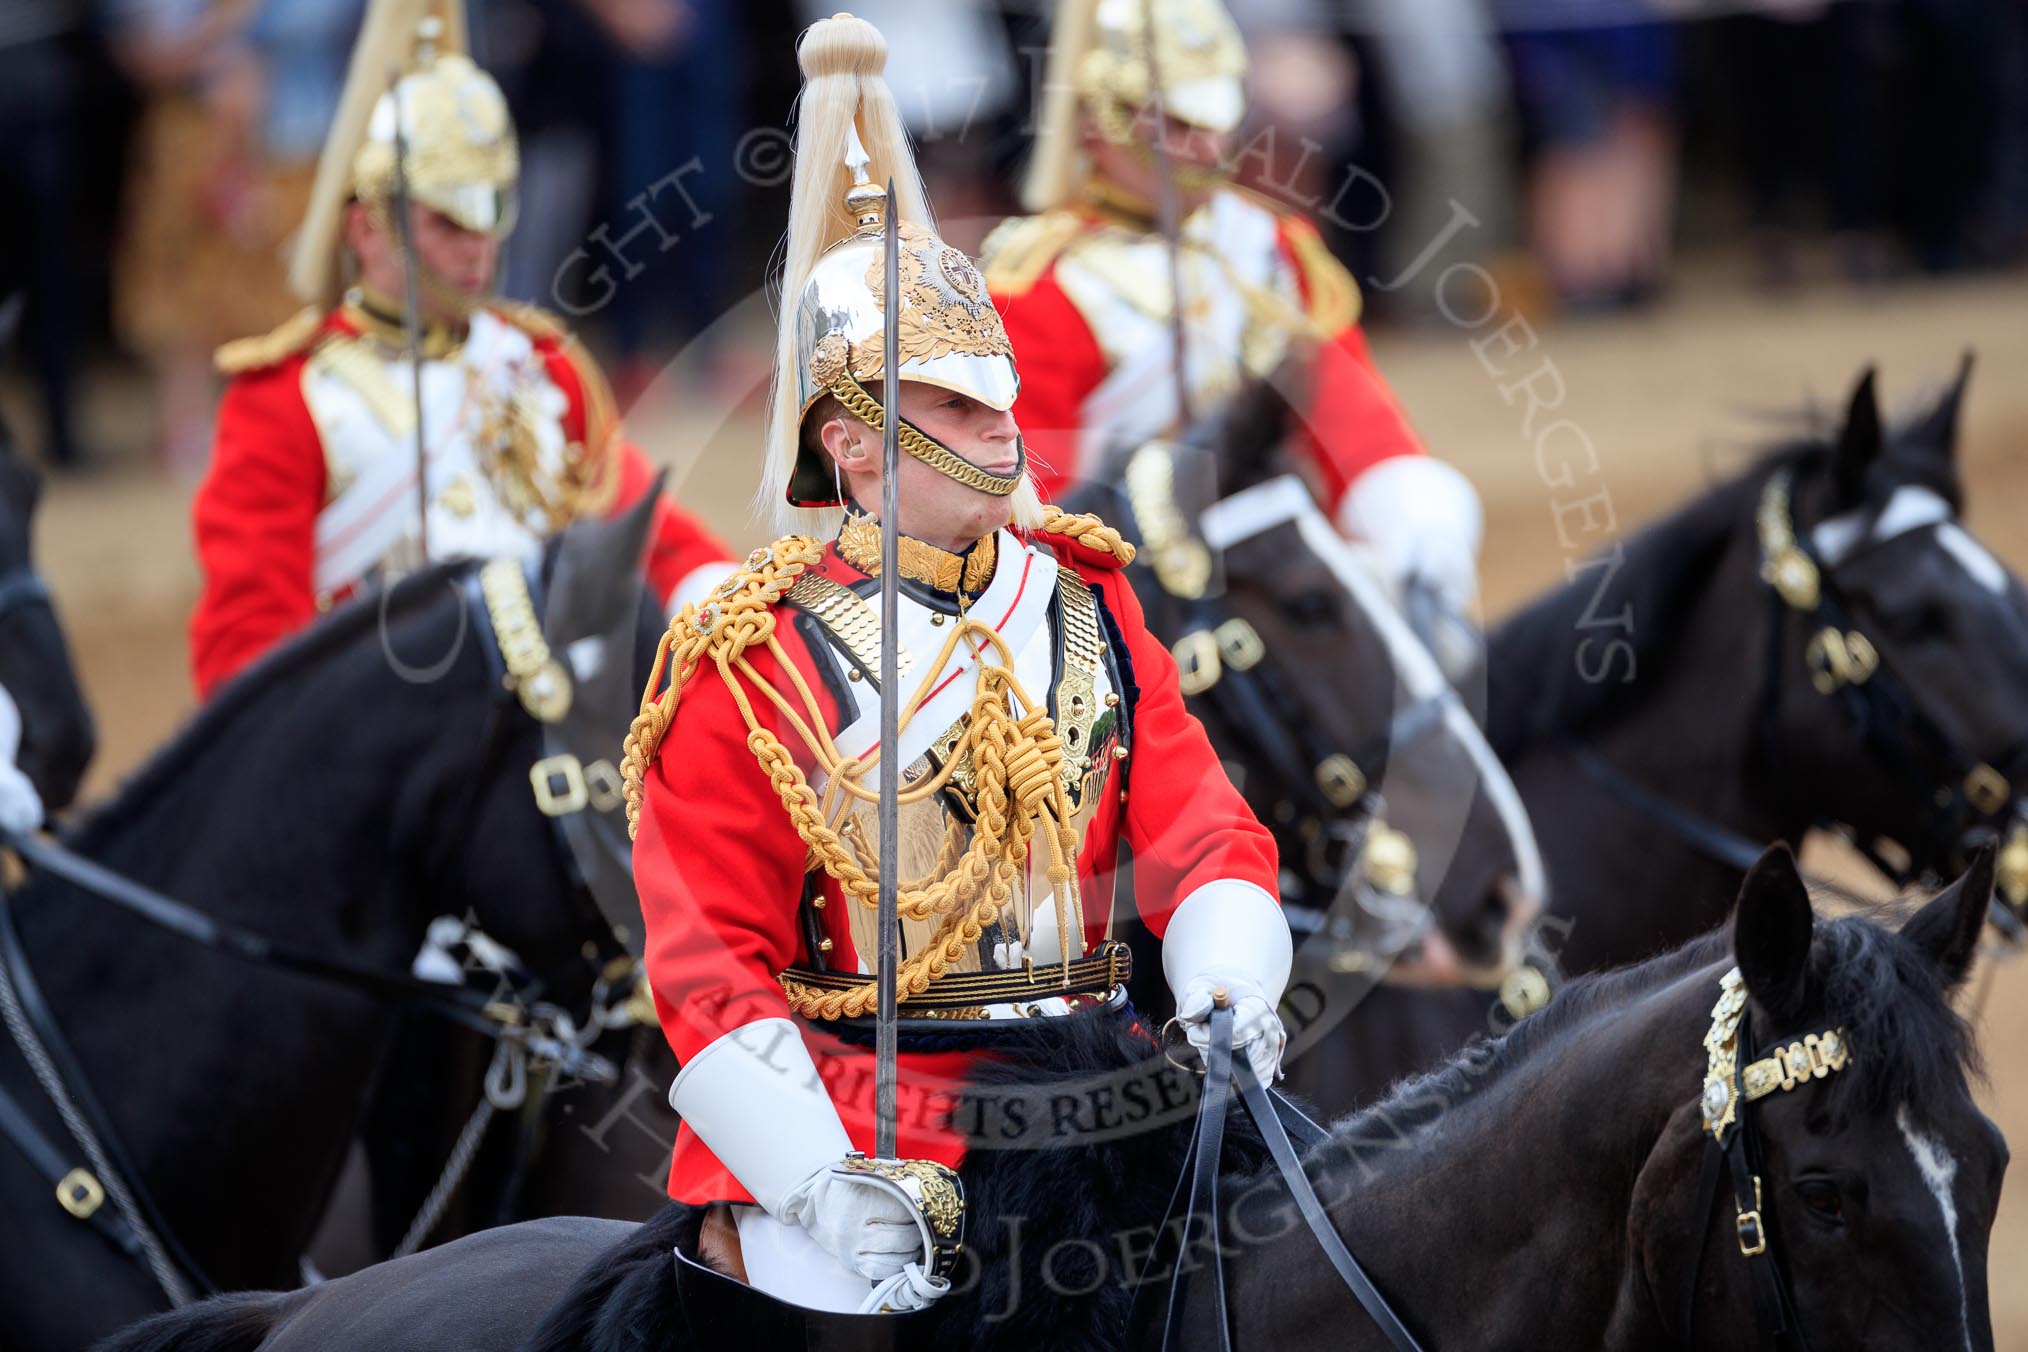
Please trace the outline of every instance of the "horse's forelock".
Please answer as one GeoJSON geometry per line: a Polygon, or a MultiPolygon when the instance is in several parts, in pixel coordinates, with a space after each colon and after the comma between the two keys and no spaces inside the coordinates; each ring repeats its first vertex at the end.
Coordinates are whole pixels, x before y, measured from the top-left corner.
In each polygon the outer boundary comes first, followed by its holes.
{"type": "Polygon", "coordinates": [[[1902,936],[1860,916],[1819,922],[1812,964],[1819,1016],[1826,1027],[1839,1029],[1853,1057],[1847,1069],[1832,1078],[1833,1107],[1841,1101],[1871,1112],[1895,1105],[1944,1102],[1967,1091],[1967,1082],[1984,1072],[1970,1027],[1953,1007],[1937,965],[1902,936]]]}

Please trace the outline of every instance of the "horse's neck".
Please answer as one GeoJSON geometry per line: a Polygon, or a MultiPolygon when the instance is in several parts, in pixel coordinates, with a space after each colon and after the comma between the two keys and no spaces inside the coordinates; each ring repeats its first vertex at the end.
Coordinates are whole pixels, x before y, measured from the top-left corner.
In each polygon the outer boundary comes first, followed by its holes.
{"type": "MultiPolygon", "coordinates": [[[[362,1091],[383,1049],[389,1013],[374,1000],[304,977],[216,955],[85,895],[43,887],[22,896],[21,921],[30,961],[59,1022],[170,1221],[219,1281],[240,1286],[295,1279],[294,1260],[345,1149],[362,1091]],[[228,1219],[239,1237],[259,1235],[259,1244],[236,1243],[221,1227],[228,1219]],[[228,1186],[234,1205],[217,1207],[220,1186],[228,1186]]],[[[401,971],[415,952],[426,919],[418,905],[402,905],[407,862],[397,855],[394,797],[429,793],[426,747],[437,737],[421,714],[445,720],[443,707],[394,690],[395,677],[376,661],[378,675],[342,685],[314,670],[220,725],[166,776],[150,776],[96,817],[79,841],[96,860],[209,914],[291,945],[401,971]]]]}
{"type": "Polygon", "coordinates": [[[1508,755],[1508,768],[1531,811],[1551,880],[1553,909],[1571,922],[1564,958],[1572,970],[1633,961],[1702,933],[1722,920],[1741,876],[1736,866],[1694,840],[1702,826],[1754,846],[1776,839],[1800,839],[1810,822],[1767,773],[1764,718],[1772,600],[1755,576],[1753,540],[1744,533],[1733,542],[1681,617],[1633,615],[1633,623],[1679,625],[1668,652],[1636,670],[1640,687],[1590,726],[1567,726],[1508,755]],[[1604,763],[1587,768],[1583,755],[1604,763]]]}
{"type": "MultiPolygon", "coordinates": [[[[1638,1243],[1629,1244],[1629,1215],[1672,1116],[1693,1099],[1703,1058],[1700,1041],[1719,969],[1705,965],[1615,1012],[1600,1011],[1507,1070],[1456,1103],[1404,1101],[1341,1124],[1310,1170],[1335,1224],[1355,1255],[1425,1347],[1599,1346],[1601,1330],[1653,1329],[1638,1243]]],[[[1289,1216],[1285,1232],[1264,1206],[1252,1214],[1255,1232],[1283,1237],[1242,1247],[1234,1304],[1248,1346],[1287,1352],[1310,1347],[1383,1348],[1382,1336],[1363,1314],[1346,1315],[1352,1300],[1307,1228],[1289,1216]]],[[[1605,1346],[1642,1347],[1641,1335],[1623,1335],[1605,1346]]]]}

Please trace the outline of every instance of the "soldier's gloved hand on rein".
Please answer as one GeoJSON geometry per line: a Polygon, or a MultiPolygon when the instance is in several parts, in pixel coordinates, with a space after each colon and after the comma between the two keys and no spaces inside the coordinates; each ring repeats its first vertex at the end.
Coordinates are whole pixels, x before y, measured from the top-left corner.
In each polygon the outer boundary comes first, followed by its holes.
{"type": "Polygon", "coordinates": [[[911,1262],[919,1267],[928,1257],[914,1207],[877,1179],[847,1172],[839,1165],[827,1165],[789,1193],[780,1203],[779,1219],[802,1227],[846,1268],[877,1283],[900,1274],[911,1262]]]}
{"type": "Polygon", "coordinates": [[[1234,1046],[1264,1084],[1277,1079],[1287,1034],[1275,1010],[1291,970],[1293,944],[1287,921],[1276,899],[1257,885],[1234,879],[1217,879],[1197,887],[1175,908],[1164,930],[1162,956],[1164,974],[1177,1000],[1177,1017],[1192,1045],[1201,1051],[1209,1045],[1209,1022],[1217,990],[1223,988],[1234,1011],[1234,1046]]]}
{"type": "Polygon", "coordinates": [[[1281,1077],[1281,1060],[1287,1042],[1285,1029],[1273,1006],[1260,989],[1244,977],[1207,975],[1194,979],[1179,996],[1177,1016],[1191,1045],[1203,1053],[1210,1043],[1209,1019],[1215,1004],[1214,991],[1222,986],[1234,1011],[1234,1055],[1245,1056],[1257,1079],[1268,1085],[1281,1077]]]}
{"type": "Polygon", "coordinates": [[[15,833],[29,833],[41,825],[45,817],[44,807],[32,782],[14,765],[22,729],[18,708],[4,687],[0,687],[0,828],[15,833]]]}
{"type": "Polygon", "coordinates": [[[1478,554],[1483,528],[1483,513],[1475,489],[1458,469],[1426,455],[1402,455],[1383,460],[1362,473],[1346,491],[1337,510],[1337,527],[1348,537],[1363,541],[1372,551],[1399,600],[1412,578],[1430,588],[1450,614],[1468,618],[1476,608],[1478,554]]]}

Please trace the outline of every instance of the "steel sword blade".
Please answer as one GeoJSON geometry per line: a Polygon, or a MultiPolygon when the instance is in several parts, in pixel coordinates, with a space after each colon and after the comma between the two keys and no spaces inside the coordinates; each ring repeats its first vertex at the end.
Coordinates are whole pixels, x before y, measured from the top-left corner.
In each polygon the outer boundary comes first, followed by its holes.
{"type": "Polygon", "coordinates": [[[421,328],[420,261],[415,252],[407,174],[407,139],[400,88],[400,73],[397,69],[389,87],[394,110],[393,216],[395,232],[403,267],[403,317],[404,339],[411,366],[414,409],[418,520],[418,544],[424,564],[429,560],[427,516],[427,461],[425,440],[421,328]]]}
{"type": "Polygon", "coordinates": [[[880,599],[881,607],[879,817],[878,946],[876,1038],[876,1157],[898,1158],[897,1122],[898,1056],[896,987],[899,959],[898,910],[898,795],[900,791],[898,657],[898,576],[899,362],[898,339],[899,283],[897,199],[892,177],[888,178],[884,213],[883,308],[883,418],[880,599]]]}

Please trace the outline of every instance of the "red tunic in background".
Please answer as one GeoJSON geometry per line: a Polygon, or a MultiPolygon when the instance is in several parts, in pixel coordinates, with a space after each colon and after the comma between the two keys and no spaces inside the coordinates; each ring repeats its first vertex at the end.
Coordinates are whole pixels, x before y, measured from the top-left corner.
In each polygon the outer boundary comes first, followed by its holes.
{"type": "MultiPolygon", "coordinates": [[[[384,377],[405,391],[409,368],[382,353],[360,359],[372,349],[352,313],[341,307],[313,327],[293,323],[235,356],[229,347],[220,359],[233,373],[219,410],[212,463],[192,505],[196,547],[205,585],[190,623],[191,665],[201,698],[350,591],[365,574],[320,586],[331,543],[320,539],[320,520],[359,476],[390,456],[402,462],[393,490],[359,510],[360,526],[379,530],[382,513],[415,518],[412,391],[408,391],[409,429],[405,434],[367,419],[342,416],[384,377]],[[347,436],[348,446],[327,445],[332,435],[347,436]]],[[[488,378],[511,398],[514,381],[541,388],[527,406],[551,428],[540,432],[552,446],[583,447],[592,424],[610,416],[610,398],[596,369],[545,315],[504,305],[475,315],[504,366],[475,375],[455,370],[456,359],[426,360],[426,381],[456,386],[488,378]]],[[[664,495],[655,511],[646,571],[665,603],[687,577],[729,558],[726,547],[664,495]]],[[[622,513],[650,489],[655,472],[632,444],[616,442],[618,484],[609,510],[622,513]]],[[[484,492],[483,476],[466,473],[462,493],[484,492]]],[[[433,483],[432,521],[448,494],[433,483]]],[[[509,534],[499,541],[502,552],[521,543],[509,534]]],[[[432,553],[440,557],[454,551],[437,546],[433,526],[432,553]]]]}

